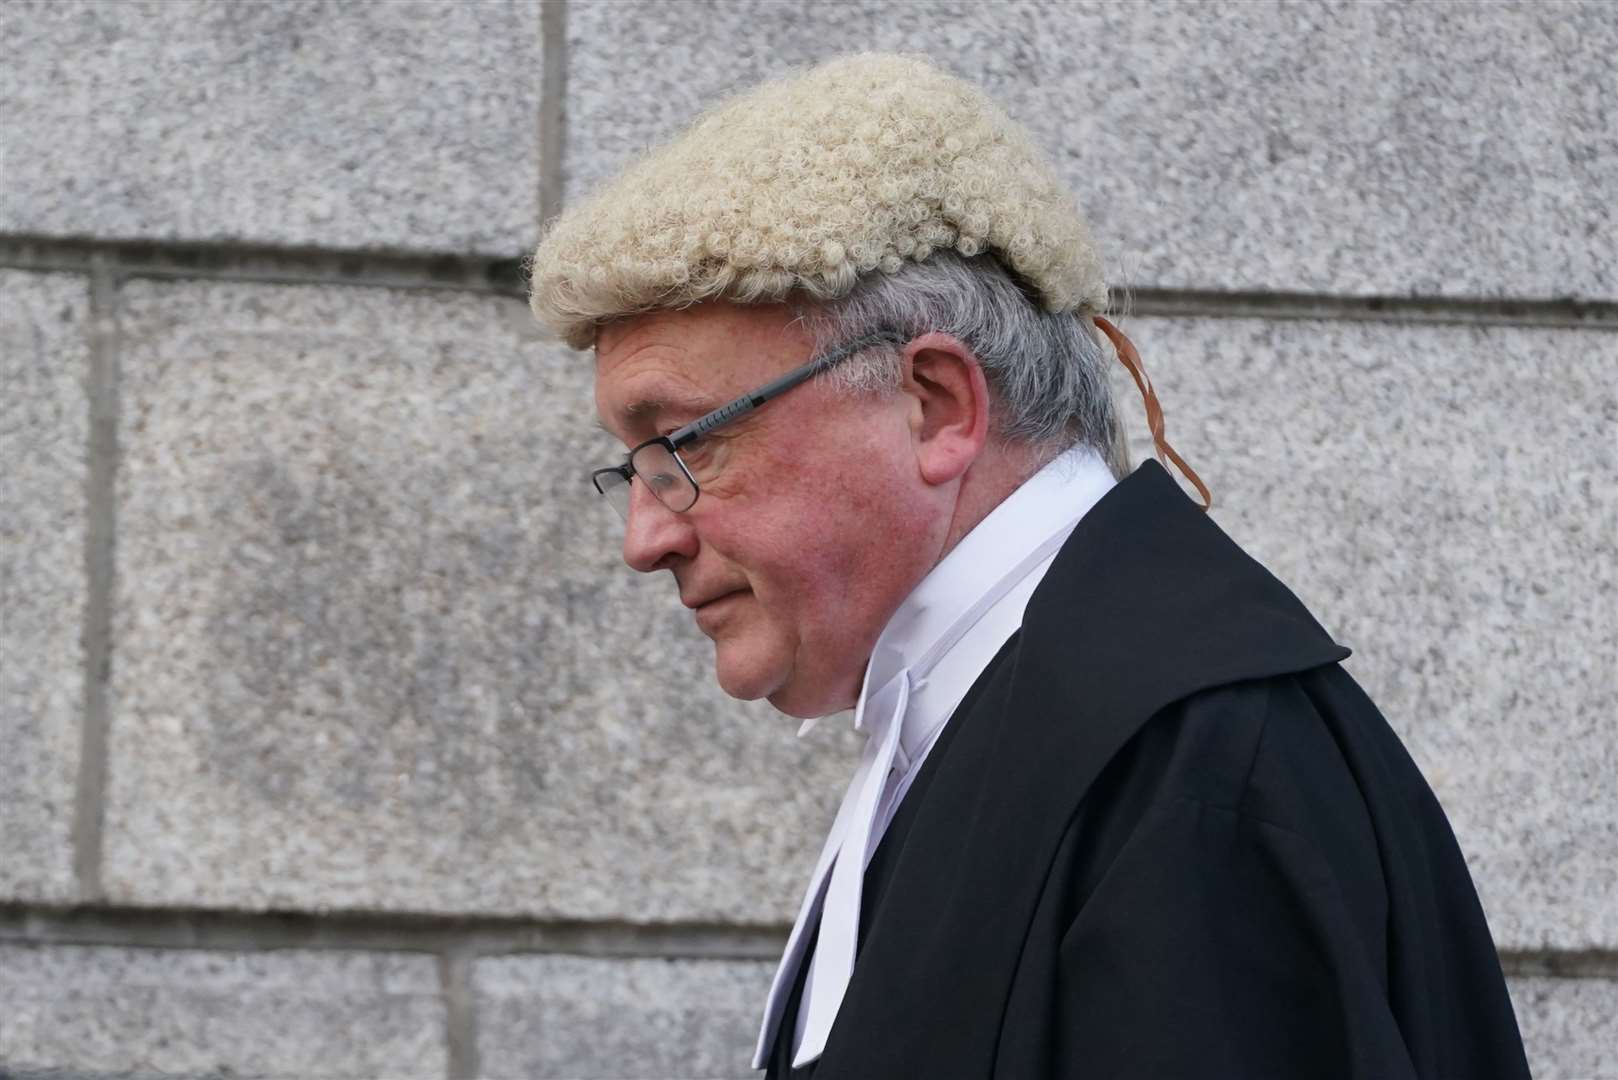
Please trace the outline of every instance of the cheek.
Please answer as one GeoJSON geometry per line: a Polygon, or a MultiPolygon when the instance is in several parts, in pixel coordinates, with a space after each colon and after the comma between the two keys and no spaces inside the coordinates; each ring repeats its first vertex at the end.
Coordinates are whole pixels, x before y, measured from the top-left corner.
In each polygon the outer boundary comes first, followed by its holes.
{"type": "Polygon", "coordinates": [[[716,553],[745,571],[770,621],[813,636],[862,617],[861,606],[886,595],[885,583],[900,569],[894,557],[903,541],[902,525],[915,511],[914,465],[905,431],[860,413],[811,438],[800,432],[765,432],[752,447],[734,447],[733,467],[703,491],[713,494],[716,512],[705,537],[716,553]]]}
{"type": "Polygon", "coordinates": [[[800,637],[805,623],[822,621],[846,604],[848,591],[859,574],[859,564],[841,532],[851,512],[847,497],[837,506],[826,502],[836,494],[820,488],[812,476],[782,476],[793,485],[775,492],[769,500],[734,500],[725,507],[725,522],[707,530],[704,540],[713,555],[737,568],[748,580],[765,624],[752,627],[753,633],[774,632],[800,637]]]}
{"type": "Polygon", "coordinates": [[[779,504],[774,514],[760,513],[772,522],[759,550],[761,566],[802,610],[797,614],[811,621],[848,618],[873,591],[881,592],[881,582],[894,568],[894,558],[912,493],[898,480],[890,462],[875,454],[860,455],[857,447],[848,447],[850,460],[812,465],[784,465],[781,474],[790,485],[777,493],[779,504]]]}

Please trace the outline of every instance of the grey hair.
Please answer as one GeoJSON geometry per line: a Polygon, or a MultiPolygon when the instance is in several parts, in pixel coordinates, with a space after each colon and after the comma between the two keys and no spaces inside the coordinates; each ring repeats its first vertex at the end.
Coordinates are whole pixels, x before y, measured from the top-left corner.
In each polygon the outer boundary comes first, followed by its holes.
{"type": "MultiPolygon", "coordinates": [[[[991,433],[1002,441],[1025,445],[1045,461],[1080,443],[1094,448],[1118,477],[1129,472],[1128,456],[1109,380],[1109,355],[1081,317],[1071,312],[1050,312],[1031,300],[1001,263],[988,253],[968,258],[948,250],[935,252],[924,262],[908,262],[892,273],[871,274],[843,298],[815,304],[803,314],[819,350],[877,332],[896,330],[911,338],[935,331],[950,334],[971,350],[981,364],[991,395],[991,433]]],[[[899,350],[878,346],[828,372],[824,377],[853,392],[877,392],[898,386],[899,350]]]]}

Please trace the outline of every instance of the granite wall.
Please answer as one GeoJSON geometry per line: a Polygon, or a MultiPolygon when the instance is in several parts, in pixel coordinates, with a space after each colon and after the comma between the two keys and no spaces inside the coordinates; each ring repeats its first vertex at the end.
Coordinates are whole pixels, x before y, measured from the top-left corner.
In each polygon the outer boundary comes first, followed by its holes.
{"type": "Polygon", "coordinates": [[[1296,588],[1355,655],[1350,665],[1399,729],[1451,815],[1491,920],[1539,1077],[1618,1077],[1618,156],[1618,19],[1609,3],[1174,3],[477,0],[9,3],[0,13],[0,787],[0,1073],[15,1077],[680,1078],[742,1076],[763,989],[856,745],[831,725],[802,742],[769,710],[729,703],[710,685],[708,651],[659,582],[637,580],[616,562],[614,521],[579,480],[615,449],[592,425],[588,361],[540,339],[523,302],[520,264],[545,217],[725,91],[806,61],[862,47],[922,50],[992,90],[1054,154],[1096,222],[1138,341],[1168,406],[1171,436],[1216,488],[1219,522],[1296,588]]]}

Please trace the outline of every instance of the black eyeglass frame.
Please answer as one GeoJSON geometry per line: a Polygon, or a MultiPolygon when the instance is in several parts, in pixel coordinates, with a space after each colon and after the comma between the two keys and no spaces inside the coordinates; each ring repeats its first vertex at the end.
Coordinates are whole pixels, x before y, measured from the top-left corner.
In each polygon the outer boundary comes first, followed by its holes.
{"type": "Polygon", "coordinates": [[[854,340],[828,352],[752,391],[743,395],[664,436],[655,437],[635,446],[627,453],[623,464],[596,470],[591,473],[592,484],[600,495],[607,496],[608,490],[601,482],[605,476],[616,476],[626,485],[631,484],[636,474],[632,464],[635,455],[648,446],[662,445],[674,460],[694,492],[691,502],[675,513],[687,512],[700,496],[700,487],[677,451],[698,439],[754,410],[864,350],[880,344],[900,345],[910,340],[907,336],[894,331],[881,331],[854,340]]]}

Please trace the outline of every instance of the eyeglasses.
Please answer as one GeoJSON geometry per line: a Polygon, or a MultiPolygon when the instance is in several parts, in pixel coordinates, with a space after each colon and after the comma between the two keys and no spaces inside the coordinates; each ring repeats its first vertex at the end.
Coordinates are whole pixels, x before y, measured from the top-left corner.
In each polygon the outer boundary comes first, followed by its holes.
{"type": "Polygon", "coordinates": [[[689,510],[701,493],[695,479],[677,451],[864,350],[878,344],[903,344],[909,338],[895,332],[885,331],[859,338],[824,354],[761,387],[734,400],[667,435],[654,438],[632,448],[623,464],[594,471],[590,476],[593,484],[627,522],[629,510],[631,480],[637,476],[664,506],[678,514],[689,510]]]}

